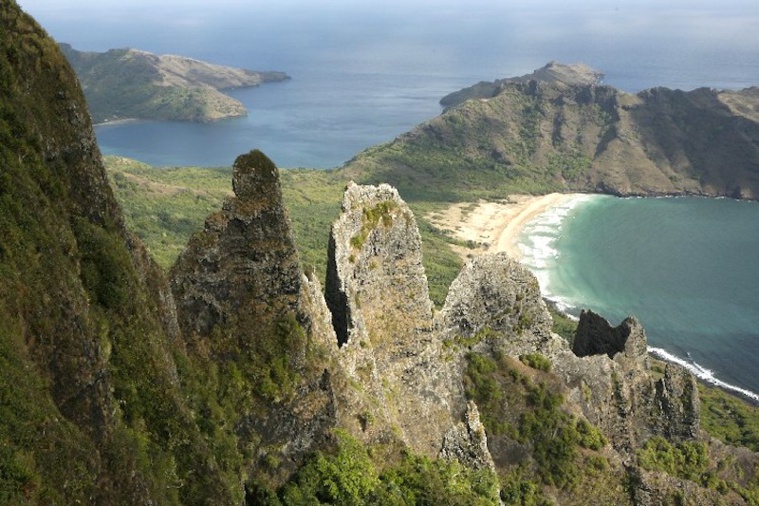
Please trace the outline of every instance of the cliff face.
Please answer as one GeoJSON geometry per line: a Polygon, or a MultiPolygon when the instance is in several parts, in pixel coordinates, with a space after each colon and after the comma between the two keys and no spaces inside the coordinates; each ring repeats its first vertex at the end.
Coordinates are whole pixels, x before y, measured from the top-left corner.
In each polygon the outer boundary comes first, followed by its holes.
{"type": "Polygon", "coordinates": [[[721,91],[703,88],[688,92],[656,88],[632,95],[598,83],[598,73],[580,65],[567,66],[554,63],[527,76],[479,84],[445,98],[446,112],[384,146],[374,148],[354,158],[344,167],[347,176],[370,183],[378,178],[398,186],[402,193],[465,197],[476,195],[499,197],[508,192],[588,191],[625,195],[654,195],[697,194],[753,199],[759,196],[759,127],[756,110],[756,89],[721,91]],[[453,182],[467,181],[465,193],[453,182]]]}
{"type": "Polygon", "coordinates": [[[230,502],[242,493],[224,487],[229,477],[219,466],[191,413],[180,380],[175,358],[182,355],[172,297],[163,275],[138,240],[125,230],[120,210],[107,183],[84,100],[76,78],[55,43],[12,1],[0,1],[0,172],[0,323],[0,391],[3,399],[0,417],[0,497],[7,503],[114,503],[178,502],[180,496],[215,496],[230,502]],[[180,494],[178,484],[193,471],[202,477],[180,494]]]}
{"type": "MultiPolygon", "coordinates": [[[[176,301],[178,318],[191,357],[201,363],[207,360],[241,376],[246,402],[237,406],[226,422],[236,427],[240,445],[254,448],[261,458],[271,455],[297,464],[307,451],[324,442],[328,430],[335,425],[335,401],[332,389],[332,375],[340,376],[340,370],[328,371],[337,349],[337,342],[318,282],[308,278],[301,271],[288,217],[282,201],[282,193],[276,167],[262,152],[255,150],[236,159],[233,171],[234,197],[228,198],[221,211],[208,217],[204,230],[195,235],[171,271],[171,286],[176,301]]],[[[293,471],[292,467],[285,466],[280,472],[293,471]]],[[[248,465],[257,465],[254,458],[248,465]]]]}
{"type": "MultiPolygon", "coordinates": [[[[340,218],[333,225],[330,237],[326,297],[341,347],[339,360],[349,377],[361,384],[379,408],[372,418],[378,421],[372,426],[361,426],[371,442],[399,435],[402,442],[417,452],[432,456],[438,456],[446,437],[448,451],[471,447],[476,460],[483,466],[488,458],[477,451],[480,441],[469,433],[476,434],[479,424],[475,406],[467,406],[456,367],[452,367],[443,360],[442,340],[433,330],[432,309],[421,254],[421,241],[414,217],[395,189],[388,186],[359,186],[351,183],[346,190],[340,218]]],[[[345,409],[356,412],[349,404],[345,409]]]]}

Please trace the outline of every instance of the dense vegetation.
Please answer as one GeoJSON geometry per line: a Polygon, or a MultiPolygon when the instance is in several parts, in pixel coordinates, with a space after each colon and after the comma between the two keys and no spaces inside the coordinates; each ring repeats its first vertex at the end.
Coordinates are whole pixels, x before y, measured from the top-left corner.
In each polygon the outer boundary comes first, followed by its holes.
{"type": "Polygon", "coordinates": [[[726,443],[737,446],[743,446],[759,453],[759,406],[750,404],[735,396],[729,394],[719,388],[700,384],[699,389],[702,406],[701,420],[703,428],[713,436],[726,443]]]}
{"type": "Polygon", "coordinates": [[[336,442],[332,450],[315,452],[290,480],[275,491],[262,486],[252,487],[248,496],[256,504],[273,506],[296,504],[308,504],[312,505],[329,504],[351,506],[374,505],[458,505],[462,506],[491,505],[497,503],[498,487],[496,477],[488,470],[474,471],[457,463],[405,453],[397,461],[387,462],[377,458],[383,451],[381,447],[368,449],[345,432],[337,430],[335,434],[336,442]]]}
{"type": "MultiPolygon", "coordinates": [[[[218,328],[210,340],[192,334],[181,339],[167,316],[164,274],[129,232],[106,179],[77,82],[53,41],[10,0],[0,2],[0,223],[0,504],[240,504],[246,500],[252,504],[494,504],[500,487],[503,502],[521,504],[629,502],[625,470],[610,456],[604,436],[581,416],[565,409],[565,392],[548,358],[535,353],[513,358],[472,353],[466,357],[466,395],[478,403],[489,437],[515,451],[498,456],[499,476],[378,444],[366,448],[342,430],[332,430],[304,461],[284,461],[277,456],[285,443],[260,430],[255,421],[269,420],[302,385],[300,373],[321,375],[327,358],[311,356],[302,325],[289,313],[261,328],[243,314],[229,328],[218,328]],[[295,368],[290,358],[305,347],[305,367],[295,368]],[[242,344],[236,332],[243,328],[252,339],[242,344]]],[[[112,158],[111,181],[128,206],[126,222],[136,228],[167,267],[207,214],[217,209],[229,191],[229,169],[153,169],[112,158]]],[[[700,483],[722,494],[737,494],[756,504],[759,484],[755,469],[745,469],[702,442],[674,444],[654,438],[638,452],[638,461],[644,468],[700,483]]],[[[286,170],[283,180],[304,262],[323,272],[327,230],[339,207],[344,173],[286,170]]],[[[716,416],[704,424],[727,440],[754,445],[755,410],[716,395],[706,410],[716,416]]],[[[443,293],[459,264],[444,236],[420,219],[431,282],[443,293]]],[[[429,193],[417,189],[410,199],[418,215],[438,205],[429,193]]],[[[382,209],[367,216],[368,224],[382,223],[382,209]]]]}
{"type": "Polygon", "coordinates": [[[490,356],[472,353],[468,357],[468,363],[465,380],[467,396],[477,403],[489,438],[495,440],[494,444],[512,447],[517,452],[529,457],[500,466],[503,500],[508,504],[550,504],[549,496],[560,496],[563,504],[581,503],[591,497],[587,492],[591,488],[594,499],[608,503],[626,503],[626,492],[622,487],[624,471],[610,464],[603,451],[607,441],[597,429],[585,420],[569,413],[562,408],[564,400],[559,381],[550,373],[551,365],[548,359],[538,354],[531,354],[521,357],[522,364],[507,356],[490,356]]]}

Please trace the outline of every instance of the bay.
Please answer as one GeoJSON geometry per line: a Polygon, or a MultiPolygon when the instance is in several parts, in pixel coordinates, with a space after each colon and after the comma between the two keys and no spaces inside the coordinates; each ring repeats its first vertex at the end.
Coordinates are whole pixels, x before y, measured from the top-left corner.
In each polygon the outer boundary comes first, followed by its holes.
{"type": "Polygon", "coordinates": [[[636,316],[645,327],[651,351],[660,356],[680,363],[705,380],[759,400],[759,377],[756,373],[759,362],[759,263],[755,254],[759,249],[759,203],[725,199],[689,198],[643,198],[623,199],[605,196],[585,196],[541,216],[525,227],[519,246],[526,255],[524,262],[536,272],[545,294],[567,312],[576,316],[585,308],[600,313],[615,325],[630,314],[636,316]]]}
{"type": "Polygon", "coordinates": [[[700,86],[737,89],[759,84],[759,13],[753,0],[726,0],[716,5],[705,0],[664,2],[619,0],[539,1],[446,0],[433,4],[417,0],[359,3],[338,0],[265,2],[222,0],[209,4],[179,0],[146,5],[140,1],[127,3],[20,0],[20,4],[40,21],[56,39],[82,50],[103,51],[116,47],[133,47],[161,54],[180,54],[216,63],[260,70],[281,70],[292,76],[292,82],[233,92],[247,106],[250,117],[207,124],[145,122],[100,126],[95,129],[103,152],[127,156],[156,165],[230,165],[237,155],[259,147],[281,167],[337,167],[364,149],[391,139],[440,113],[439,98],[476,82],[526,74],[554,60],[566,63],[583,62],[607,74],[605,82],[630,93],[658,85],[689,90],[700,86]]]}

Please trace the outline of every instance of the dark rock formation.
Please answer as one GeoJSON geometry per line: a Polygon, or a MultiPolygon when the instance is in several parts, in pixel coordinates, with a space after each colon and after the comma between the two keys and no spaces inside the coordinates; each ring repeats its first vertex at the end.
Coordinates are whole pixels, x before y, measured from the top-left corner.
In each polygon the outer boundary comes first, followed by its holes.
{"type": "Polygon", "coordinates": [[[277,316],[297,310],[302,276],[286,210],[283,205],[281,188],[274,164],[258,150],[237,158],[233,170],[233,186],[236,196],[227,200],[222,211],[211,216],[206,221],[204,231],[194,236],[173,269],[172,284],[183,332],[188,336],[196,335],[209,336],[215,327],[243,325],[252,330],[261,330],[261,325],[268,326],[277,316]]]}
{"type": "Polygon", "coordinates": [[[618,353],[625,353],[630,356],[642,356],[647,353],[645,336],[641,325],[636,319],[631,317],[625,320],[618,327],[612,327],[607,320],[593,312],[582,310],[573,345],[572,350],[578,357],[605,354],[612,358],[618,353]]]}

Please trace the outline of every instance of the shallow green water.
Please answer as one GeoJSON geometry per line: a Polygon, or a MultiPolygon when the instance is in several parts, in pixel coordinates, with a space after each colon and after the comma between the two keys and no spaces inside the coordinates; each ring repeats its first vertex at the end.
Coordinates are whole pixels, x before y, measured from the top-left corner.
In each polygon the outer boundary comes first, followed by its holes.
{"type": "Polygon", "coordinates": [[[651,352],[684,364],[703,379],[740,391],[759,400],[759,235],[759,203],[726,199],[682,198],[622,199],[604,196],[582,198],[540,216],[525,229],[520,246],[525,254],[525,261],[537,275],[545,294],[576,316],[582,308],[591,308],[616,324],[628,315],[635,315],[645,326],[651,352]]]}

